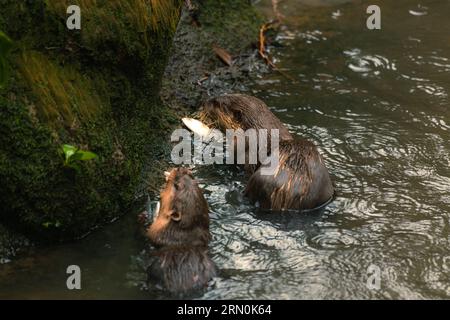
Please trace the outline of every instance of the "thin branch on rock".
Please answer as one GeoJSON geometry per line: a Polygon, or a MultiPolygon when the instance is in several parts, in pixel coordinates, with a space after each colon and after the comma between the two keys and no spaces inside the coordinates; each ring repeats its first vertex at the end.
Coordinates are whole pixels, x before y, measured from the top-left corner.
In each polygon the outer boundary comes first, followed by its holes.
{"type": "Polygon", "coordinates": [[[270,29],[273,25],[279,23],[277,22],[279,21],[275,20],[264,24],[260,27],[259,36],[259,54],[267,64],[275,69],[276,69],[276,67],[271,60],[267,53],[265,43],[266,45],[266,39],[265,35],[266,31],[270,29]]]}
{"type": "Polygon", "coordinates": [[[265,33],[275,25],[279,24],[279,20],[274,20],[264,24],[260,27],[259,36],[259,48],[258,50],[259,54],[264,61],[271,67],[287,78],[291,80],[294,80],[291,76],[280,70],[272,61],[267,52],[266,47],[266,40],[265,33]]]}

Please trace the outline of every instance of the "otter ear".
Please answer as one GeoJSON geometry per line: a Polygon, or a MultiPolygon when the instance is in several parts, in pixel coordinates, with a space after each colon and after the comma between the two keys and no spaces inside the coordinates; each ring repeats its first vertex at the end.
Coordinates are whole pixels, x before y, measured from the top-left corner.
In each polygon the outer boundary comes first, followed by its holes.
{"type": "Polygon", "coordinates": [[[173,221],[178,222],[181,220],[181,213],[177,212],[179,211],[172,210],[170,214],[170,216],[173,221]]]}

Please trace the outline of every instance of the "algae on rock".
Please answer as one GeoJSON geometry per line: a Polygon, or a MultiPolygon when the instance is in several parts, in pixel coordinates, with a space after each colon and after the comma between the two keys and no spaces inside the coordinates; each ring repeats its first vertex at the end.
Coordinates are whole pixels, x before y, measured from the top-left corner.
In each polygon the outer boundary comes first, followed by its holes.
{"type": "Polygon", "coordinates": [[[7,59],[11,72],[8,86],[0,92],[0,222],[9,227],[40,239],[67,239],[79,236],[123,213],[135,198],[137,189],[146,177],[142,175],[144,162],[154,163],[163,152],[163,141],[172,118],[171,112],[160,102],[159,93],[163,74],[182,4],[182,0],[77,0],[40,0],[30,1],[0,0],[0,29],[14,41],[14,48],[7,59]],[[79,173],[64,167],[60,147],[66,143],[95,152],[100,158],[82,163],[79,173]],[[67,7],[75,4],[81,7],[82,30],[66,29],[67,7]]]}
{"type": "Polygon", "coordinates": [[[220,65],[210,47],[215,43],[235,55],[246,54],[257,41],[258,29],[263,20],[247,0],[195,0],[200,28],[192,25],[185,10],[183,23],[177,27],[184,0],[0,0],[0,29],[14,41],[14,48],[6,59],[11,72],[7,87],[0,91],[0,222],[9,229],[40,239],[58,240],[78,237],[122,214],[135,199],[137,190],[145,187],[145,181],[158,185],[160,181],[152,180],[157,166],[168,155],[168,130],[177,122],[171,109],[161,102],[159,95],[164,71],[165,75],[164,95],[170,98],[169,105],[195,106],[206,91],[197,85],[197,79],[220,65]],[[97,153],[98,159],[80,163],[80,172],[65,167],[61,147],[64,143],[97,153]],[[79,5],[81,9],[81,30],[68,30],[66,26],[68,5],[79,5]],[[176,30],[175,48],[171,49],[176,30]]]}

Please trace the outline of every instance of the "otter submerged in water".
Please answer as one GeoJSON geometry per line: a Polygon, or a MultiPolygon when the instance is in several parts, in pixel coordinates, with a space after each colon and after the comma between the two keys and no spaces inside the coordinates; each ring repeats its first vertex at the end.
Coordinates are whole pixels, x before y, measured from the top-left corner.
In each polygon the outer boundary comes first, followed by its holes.
{"type": "Polygon", "coordinates": [[[166,175],[167,182],[160,198],[160,207],[152,224],[147,230],[147,235],[151,242],[157,249],[152,255],[150,264],[147,270],[149,282],[160,286],[173,293],[185,293],[206,287],[208,283],[216,274],[216,268],[208,253],[208,246],[211,236],[209,230],[209,211],[207,203],[197,183],[188,169],[184,168],[176,168],[166,175]]]}
{"type": "MultiPolygon", "coordinates": [[[[202,120],[213,123],[222,130],[231,129],[241,129],[245,131],[249,129],[268,129],[268,141],[270,141],[270,129],[279,129],[279,157],[278,165],[271,175],[261,173],[263,167],[260,163],[255,166],[244,166],[251,175],[244,194],[263,209],[270,209],[275,211],[290,210],[313,210],[326,205],[332,200],[334,193],[333,185],[327,169],[317,148],[313,143],[306,140],[294,138],[284,125],[269,109],[266,104],[257,98],[241,94],[231,94],[213,98],[204,103],[201,113],[202,120]]],[[[189,121],[183,118],[185,124],[189,127],[189,121]]],[[[189,128],[195,132],[196,128],[189,128]]]]}

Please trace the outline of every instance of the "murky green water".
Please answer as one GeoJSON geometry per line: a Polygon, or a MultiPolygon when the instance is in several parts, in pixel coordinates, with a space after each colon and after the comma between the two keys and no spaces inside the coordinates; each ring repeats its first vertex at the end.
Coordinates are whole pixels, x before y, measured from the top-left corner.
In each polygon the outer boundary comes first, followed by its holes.
{"type": "MultiPolygon", "coordinates": [[[[319,146],[336,183],[338,198],[320,215],[259,215],[240,195],[246,180],[239,171],[224,167],[199,167],[194,171],[202,182],[212,212],[212,255],[221,271],[212,288],[198,298],[350,299],[355,298],[450,298],[450,98],[450,1],[386,1],[381,4],[382,30],[370,31],[366,27],[368,1],[285,0],[280,5],[287,25],[278,36],[276,46],[271,51],[278,66],[293,79],[275,73],[256,79],[252,88],[253,94],[265,100],[275,113],[294,133],[312,140],[319,146]],[[380,290],[367,287],[369,265],[379,268],[381,275],[380,290]]],[[[142,271],[144,245],[136,230],[135,216],[131,215],[75,244],[38,250],[13,262],[0,266],[0,298],[161,298],[160,294],[146,292],[142,287],[145,275],[142,271]],[[77,263],[82,269],[83,291],[69,292],[66,288],[66,266],[77,263]]],[[[267,0],[257,4],[267,10],[267,0]]]]}

